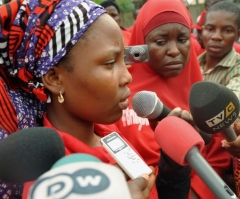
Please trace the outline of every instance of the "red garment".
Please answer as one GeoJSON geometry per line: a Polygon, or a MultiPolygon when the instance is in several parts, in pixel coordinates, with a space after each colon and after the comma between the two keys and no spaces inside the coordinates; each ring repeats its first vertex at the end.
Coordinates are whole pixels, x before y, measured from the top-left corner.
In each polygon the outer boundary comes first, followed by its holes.
{"type": "Polygon", "coordinates": [[[125,28],[126,30],[127,31],[131,33],[132,33],[132,30],[133,26],[132,26],[128,28],[125,28]]]}
{"type": "MultiPolygon", "coordinates": [[[[58,132],[62,139],[64,143],[65,149],[65,155],[67,155],[75,153],[84,153],[92,155],[100,159],[102,162],[110,164],[116,164],[116,162],[102,146],[94,148],[85,144],[73,136],[65,132],[63,132],[53,127],[52,125],[47,118],[45,113],[43,124],[44,122],[44,127],[49,127],[54,129],[58,132]]],[[[95,132],[101,137],[103,137],[111,133],[112,132],[117,132],[123,137],[115,125],[104,125],[96,124],[94,127],[95,132]]],[[[22,199],[27,199],[27,197],[29,189],[34,182],[35,181],[31,181],[24,184],[22,199]]],[[[151,192],[154,197],[151,199],[155,199],[157,195],[157,193],[156,188],[155,185],[151,192]]],[[[131,147],[132,146],[129,142],[125,139],[128,143],[131,147]]]]}
{"type": "MultiPolygon", "coordinates": [[[[152,71],[147,63],[134,64],[129,70],[132,75],[133,80],[129,87],[131,90],[132,94],[130,98],[130,105],[128,109],[123,111],[123,116],[116,124],[121,132],[137,150],[148,164],[151,165],[156,166],[159,160],[159,152],[160,148],[154,138],[154,134],[150,127],[147,119],[137,117],[136,113],[132,110],[131,101],[135,93],[144,90],[155,91],[159,98],[165,105],[171,109],[177,107],[181,107],[182,109],[189,110],[188,103],[188,99],[190,88],[194,83],[202,80],[200,69],[195,51],[193,47],[193,43],[191,41],[191,47],[189,59],[181,74],[176,77],[168,78],[164,78],[158,75],[153,70],[152,71]]],[[[185,6],[180,1],[158,0],[151,0],[144,4],[134,25],[130,42],[129,45],[137,45],[144,44],[144,37],[143,30],[150,20],[156,15],[165,11],[173,11],[179,13],[187,20],[189,29],[191,28],[191,22],[185,6]]],[[[226,169],[227,169],[230,163],[230,156],[221,146],[221,141],[222,137],[220,134],[214,135],[211,144],[204,148],[203,155],[215,170],[220,174],[226,169]]],[[[197,175],[196,173],[192,172],[191,184],[191,188],[199,195],[201,199],[211,199],[216,198],[197,175]]]]}
{"type": "Polygon", "coordinates": [[[233,46],[237,53],[240,53],[240,44],[236,42],[234,42],[233,46]]]}
{"type": "Polygon", "coordinates": [[[195,50],[197,56],[198,56],[204,52],[206,50],[204,49],[203,49],[199,43],[196,38],[196,35],[192,33],[191,36],[191,41],[193,44],[193,46],[195,50]]]}
{"type": "Polygon", "coordinates": [[[201,13],[198,21],[197,24],[192,25],[192,27],[190,28],[194,29],[195,28],[199,30],[203,30],[202,29],[203,24],[204,26],[205,16],[207,12],[208,11],[203,10],[205,11],[201,11],[203,12],[201,13]]]}
{"type": "Polygon", "coordinates": [[[124,46],[128,46],[130,38],[131,38],[131,33],[128,31],[127,30],[123,30],[121,29],[122,36],[124,41],[124,46]]]}

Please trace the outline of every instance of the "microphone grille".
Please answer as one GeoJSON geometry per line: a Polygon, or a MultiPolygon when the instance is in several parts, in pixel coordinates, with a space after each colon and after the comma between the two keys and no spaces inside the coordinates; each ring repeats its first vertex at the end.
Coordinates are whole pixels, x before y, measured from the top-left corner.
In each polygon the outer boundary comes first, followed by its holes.
{"type": "Polygon", "coordinates": [[[138,116],[143,118],[154,119],[158,117],[161,113],[163,109],[163,105],[159,99],[158,98],[155,92],[147,91],[140,91],[135,94],[132,100],[132,105],[133,109],[137,114],[138,116]]]}

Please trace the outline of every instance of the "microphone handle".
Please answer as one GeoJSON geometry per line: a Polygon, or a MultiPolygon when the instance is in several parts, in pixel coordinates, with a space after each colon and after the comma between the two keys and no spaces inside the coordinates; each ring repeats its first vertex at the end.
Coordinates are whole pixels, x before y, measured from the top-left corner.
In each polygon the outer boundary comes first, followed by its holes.
{"type": "Polygon", "coordinates": [[[228,142],[232,142],[232,141],[236,140],[237,136],[233,128],[231,126],[225,129],[221,131],[223,132],[221,132],[224,137],[228,142]]]}
{"type": "Polygon", "coordinates": [[[199,135],[200,133],[200,135],[204,141],[205,145],[206,145],[210,143],[212,139],[212,135],[204,132],[200,130],[199,135]]]}
{"type": "MultiPolygon", "coordinates": [[[[166,106],[163,104],[163,109],[161,113],[155,120],[160,121],[163,119],[168,116],[168,115],[171,111],[171,109],[170,109],[166,106]]],[[[210,134],[208,134],[202,131],[199,132],[199,133],[203,139],[205,143],[206,146],[212,139],[212,135],[210,134]]]]}
{"type": "Polygon", "coordinates": [[[167,116],[171,111],[171,109],[170,109],[164,105],[163,104],[163,109],[161,113],[156,119],[158,121],[160,121],[166,117],[167,117],[167,116]]]}
{"type": "Polygon", "coordinates": [[[186,160],[204,182],[209,188],[216,197],[218,199],[238,199],[236,195],[235,194],[222,179],[202,156],[199,152],[198,148],[196,147],[192,147],[194,148],[190,149],[185,158],[186,160]]]}

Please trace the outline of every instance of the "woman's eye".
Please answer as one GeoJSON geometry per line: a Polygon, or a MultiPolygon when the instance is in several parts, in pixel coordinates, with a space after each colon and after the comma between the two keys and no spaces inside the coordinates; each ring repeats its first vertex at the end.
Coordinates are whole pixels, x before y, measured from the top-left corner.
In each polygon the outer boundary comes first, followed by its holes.
{"type": "Polygon", "coordinates": [[[166,44],[166,41],[164,40],[158,40],[156,41],[157,45],[162,45],[166,44]]]}
{"type": "Polygon", "coordinates": [[[182,43],[185,43],[189,40],[186,38],[182,38],[178,40],[182,43]]]}
{"type": "Polygon", "coordinates": [[[114,60],[115,61],[108,62],[103,65],[108,66],[106,67],[110,68],[114,67],[114,65],[116,61],[114,60]]]}
{"type": "Polygon", "coordinates": [[[205,29],[210,32],[214,29],[211,28],[207,28],[205,29]]]}
{"type": "Polygon", "coordinates": [[[233,31],[230,29],[226,29],[227,34],[228,33],[231,33],[233,31]]]}

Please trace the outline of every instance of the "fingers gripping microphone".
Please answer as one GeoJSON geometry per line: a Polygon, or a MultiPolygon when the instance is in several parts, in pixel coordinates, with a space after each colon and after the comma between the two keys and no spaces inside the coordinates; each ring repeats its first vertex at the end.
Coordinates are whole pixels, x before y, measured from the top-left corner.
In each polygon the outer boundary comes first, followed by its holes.
{"type": "Polygon", "coordinates": [[[159,121],[167,116],[171,111],[171,110],[162,103],[157,96],[155,92],[147,91],[141,91],[137,93],[136,93],[133,98],[132,101],[132,106],[134,110],[140,118],[141,117],[151,119],[155,119],[159,121]]]}
{"type": "Polygon", "coordinates": [[[63,143],[61,138],[56,131],[50,128],[38,127],[21,130],[10,135],[4,139],[0,143],[0,179],[7,182],[22,183],[36,179],[45,172],[49,170],[55,162],[61,158],[65,155],[65,151],[63,143]]]}
{"type": "Polygon", "coordinates": [[[203,148],[204,143],[201,137],[190,124],[183,120],[177,117],[173,116],[169,116],[160,121],[154,132],[155,138],[157,142],[165,153],[176,162],[181,165],[184,166],[188,164],[190,165],[218,199],[238,199],[234,193],[219,176],[203,157],[200,153],[203,148]]]}
{"type": "Polygon", "coordinates": [[[53,165],[52,169],[40,176],[37,180],[32,186],[28,194],[28,199],[74,199],[78,198],[91,199],[104,199],[108,198],[121,199],[131,199],[130,191],[129,190],[124,176],[121,170],[115,166],[104,163],[95,157],[90,155],[84,154],[74,154],[65,157],[61,159],[53,165]]]}
{"type": "Polygon", "coordinates": [[[231,125],[237,118],[239,114],[239,101],[236,95],[231,90],[226,87],[222,85],[211,82],[196,82],[192,87],[190,91],[189,100],[189,104],[192,116],[196,125],[203,131],[210,134],[221,132],[227,141],[233,141],[237,138],[236,134],[231,126],[231,125]]]}
{"type": "MultiPolygon", "coordinates": [[[[147,91],[141,91],[137,93],[136,93],[133,98],[132,101],[132,106],[137,115],[140,117],[151,119],[155,119],[158,121],[160,121],[168,115],[171,111],[170,109],[163,104],[157,96],[155,92],[147,91]]],[[[201,131],[200,134],[204,140],[205,144],[208,144],[211,140],[211,135],[208,134],[201,131]]]]}

